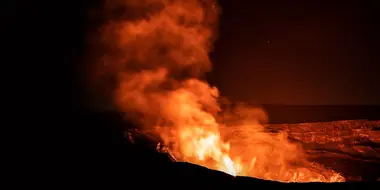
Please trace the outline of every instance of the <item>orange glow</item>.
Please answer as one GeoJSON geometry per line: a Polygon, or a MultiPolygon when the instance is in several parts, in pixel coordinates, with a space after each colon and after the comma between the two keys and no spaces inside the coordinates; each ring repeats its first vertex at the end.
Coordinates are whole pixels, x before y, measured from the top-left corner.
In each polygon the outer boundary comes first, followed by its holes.
{"type": "Polygon", "coordinates": [[[133,0],[129,1],[125,0],[120,6],[143,11],[140,17],[130,20],[114,21],[107,23],[103,29],[103,38],[108,51],[103,60],[107,65],[111,64],[117,68],[115,72],[118,79],[118,87],[115,93],[115,101],[120,110],[128,113],[128,117],[147,129],[152,129],[159,133],[165,144],[177,159],[193,163],[234,175],[250,176],[264,179],[288,182],[309,182],[313,181],[330,182],[337,182],[344,181],[343,177],[333,171],[309,162],[305,157],[302,148],[295,144],[288,141],[286,133],[270,133],[265,131],[265,126],[259,123],[267,116],[261,109],[244,106],[238,107],[234,111],[221,109],[219,102],[219,90],[200,79],[203,73],[210,70],[211,64],[208,55],[215,37],[214,31],[218,20],[219,8],[214,1],[190,0],[177,1],[167,0],[149,0],[145,1],[133,0]],[[224,121],[220,121],[220,117],[224,117],[224,121]]]}

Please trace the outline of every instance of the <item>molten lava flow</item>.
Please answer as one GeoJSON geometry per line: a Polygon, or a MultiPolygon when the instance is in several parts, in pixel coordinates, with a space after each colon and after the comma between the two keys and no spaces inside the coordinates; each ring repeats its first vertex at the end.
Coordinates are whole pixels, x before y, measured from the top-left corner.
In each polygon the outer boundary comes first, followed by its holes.
{"type": "Polygon", "coordinates": [[[232,175],[242,175],[281,181],[297,181],[302,182],[315,181],[332,182],[345,180],[339,174],[311,163],[304,157],[302,149],[295,144],[288,142],[285,133],[272,134],[265,131],[265,127],[258,122],[262,117],[263,111],[242,106],[233,112],[221,109],[218,101],[219,91],[198,78],[212,67],[207,53],[212,49],[213,31],[217,23],[218,9],[214,1],[198,0],[148,0],[144,1],[136,0],[126,1],[111,1],[108,4],[110,8],[124,8],[129,15],[122,15],[124,20],[114,20],[106,24],[102,31],[106,54],[102,59],[104,68],[116,76],[118,85],[115,95],[115,101],[120,110],[128,113],[128,117],[149,129],[154,128],[159,134],[178,160],[190,162],[228,173],[232,175]],[[218,117],[226,118],[224,122],[220,122],[218,117]]]}

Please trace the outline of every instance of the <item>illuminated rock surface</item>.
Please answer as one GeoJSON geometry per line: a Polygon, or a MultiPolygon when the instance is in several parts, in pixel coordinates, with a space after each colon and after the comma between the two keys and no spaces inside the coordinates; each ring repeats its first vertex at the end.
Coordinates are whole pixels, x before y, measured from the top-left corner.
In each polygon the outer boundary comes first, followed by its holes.
{"type": "MultiPolygon", "coordinates": [[[[380,121],[375,121],[358,120],[354,121],[342,121],[315,123],[287,124],[278,124],[266,126],[266,131],[270,133],[277,133],[284,130],[288,135],[288,140],[301,144],[307,155],[308,160],[320,164],[341,174],[346,178],[346,181],[375,181],[380,175],[380,171],[376,168],[380,168],[380,121]]],[[[158,146],[155,142],[160,141],[155,133],[151,131],[142,133],[137,130],[129,131],[129,139],[133,141],[139,140],[153,143],[148,143],[152,149],[156,148],[160,151],[168,150],[163,146],[158,146]]],[[[221,129],[221,133],[225,132],[238,136],[242,129],[235,127],[225,127],[229,129],[221,129]]],[[[239,139],[230,135],[229,139],[239,139]]]]}

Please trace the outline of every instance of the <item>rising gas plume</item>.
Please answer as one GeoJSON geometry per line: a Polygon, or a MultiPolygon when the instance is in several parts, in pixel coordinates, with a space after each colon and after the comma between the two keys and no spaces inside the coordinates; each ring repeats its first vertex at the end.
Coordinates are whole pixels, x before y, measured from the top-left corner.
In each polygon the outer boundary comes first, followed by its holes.
{"type": "Polygon", "coordinates": [[[241,175],[281,181],[321,181],[325,182],[344,181],[343,177],[331,170],[326,169],[321,166],[308,162],[301,147],[288,141],[286,133],[270,133],[265,130],[265,126],[261,124],[266,118],[265,112],[258,108],[251,108],[243,104],[229,109],[221,109],[219,91],[202,79],[203,75],[211,70],[211,63],[208,54],[212,49],[212,44],[216,37],[216,31],[220,9],[214,0],[126,0],[122,1],[107,1],[106,7],[119,14],[120,19],[107,22],[102,29],[102,37],[106,54],[102,59],[103,69],[116,78],[117,84],[113,99],[120,110],[127,113],[128,118],[136,122],[147,130],[154,130],[159,133],[165,144],[170,149],[177,159],[197,164],[234,175],[241,175]]]}

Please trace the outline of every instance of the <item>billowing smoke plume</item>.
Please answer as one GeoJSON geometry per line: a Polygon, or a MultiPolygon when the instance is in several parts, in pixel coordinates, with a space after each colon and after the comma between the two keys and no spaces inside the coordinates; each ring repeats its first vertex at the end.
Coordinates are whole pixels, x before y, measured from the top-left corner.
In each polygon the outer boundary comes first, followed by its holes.
{"type": "Polygon", "coordinates": [[[215,37],[214,32],[217,25],[218,9],[215,3],[211,1],[191,0],[128,0],[116,2],[110,0],[108,5],[123,8],[125,13],[132,9],[136,12],[130,19],[109,22],[104,29],[103,38],[106,43],[109,54],[102,60],[113,68],[119,82],[115,96],[116,103],[120,109],[129,113],[137,113],[142,116],[144,121],[155,122],[162,119],[166,122],[177,122],[185,117],[189,120],[195,120],[197,116],[190,110],[183,110],[185,113],[177,112],[184,109],[182,105],[191,104],[197,108],[200,114],[209,114],[200,110],[204,109],[214,112],[218,111],[219,107],[216,101],[218,90],[199,80],[195,79],[211,69],[211,65],[208,54],[212,47],[212,43],[215,37]],[[172,114],[175,109],[178,114],[172,114]]]}

